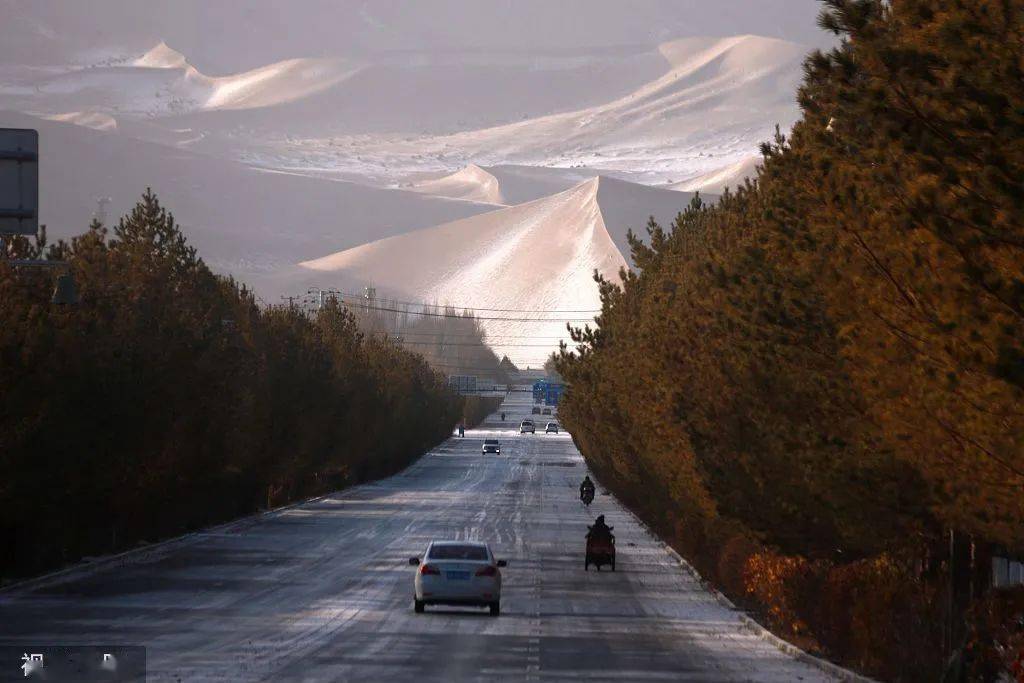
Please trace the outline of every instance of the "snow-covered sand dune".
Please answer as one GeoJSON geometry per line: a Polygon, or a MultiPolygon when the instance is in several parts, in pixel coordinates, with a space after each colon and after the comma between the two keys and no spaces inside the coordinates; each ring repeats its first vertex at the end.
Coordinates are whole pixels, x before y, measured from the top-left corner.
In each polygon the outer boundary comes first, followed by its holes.
{"type": "MultiPolygon", "coordinates": [[[[202,43],[161,42],[138,33],[112,47],[38,63],[0,62],[0,94],[7,108],[34,112],[45,119],[2,114],[0,125],[38,127],[43,134],[43,217],[57,237],[81,232],[101,197],[112,197],[110,217],[127,210],[146,186],[152,186],[181,220],[189,237],[214,267],[240,277],[271,297],[304,291],[307,286],[361,287],[364,283],[411,300],[447,302],[475,307],[588,310],[598,305],[593,269],[613,278],[629,258],[626,229],[642,232],[649,214],[665,224],[690,201],[689,191],[715,194],[754,172],[758,145],[797,118],[795,94],[805,48],[797,43],[749,34],[724,38],[679,38],[676,29],[621,41],[590,40],[548,44],[456,42],[447,47],[413,40],[408,49],[357,50],[256,46],[244,58],[224,61],[202,43]]],[[[490,320],[488,330],[564,337],[564,322],[530,323],[490,320]]],[[[559,13],[538,0],[530,6],[534,24],[559,13]]],[[[497,8],[468,2],[483,17],[497,8]]]]}
{"type": "Polygon", "coordinates": [[[471,164],[452,174],[426,174],[426,178],[415,178],[397,186],[417,192],[456,199],[478,198],[495,204],[511,206],[531,201],[559,193],[595,176],[613,174],[614,170],[536,166],[503,165],[483,167],[471,164]]]}
{"type": "MultiPolygon", "coordinates": [[[[209,76],[199,71],[181,52],[163,43],[130,59],[106,59],[91,67],[0,67],[0,91],[10,108],[40,113],[89,126],[117,127],[123,134],[288,172],[362,179],[389,187],[416,173],[453,174],[470,165],[494,175],[492,168],[506,166],[570,169],[580,175],[602,173],[652,185],[670,185],[712,174],[750,157],[779,124],[787,128],[796,117],[795,89],[805,48],[783,40],[745,35],[726,38],[685,38],[649,46],[534,53],[527,51],[399,52],[355,58],[291,58],[227,76],[209,76]]],[[[509,204],[540,196],[534,191],[500,197],[481,185],[479,171],[468,172],[419,190],[428,194],[509,204]]]]}
{"type": "Polygon", "coordinates": [[[697,192],[717,195],[722,193],[727,186],[733,190],[742,185],[745,180],[755,176],[758,168],[763,158],[759,155],[749,157],[723,167],[677,183],[671,184],[668,189],[690,192],[697,192]]]}
{"type": "Polygon", "coordinates": [[[93,129],[104,131],[111,131],[118,128],[118,123],[115,118],[107,114],[97,112],[79,111],[58,114],[47,117],[48,120],[66,123],[71,123],[93,129]]]}
{"type": "MultiPolygon", "coordinates": [[[[567,311],[591,311],[600,307],[593,277],[594,270],[616,280],[620,268],[627,266],[626,233],[629,228],[642,232],[649,215],[654,214],[661,222],[667,222],[690,201],[687,195],[597,176],[550,197],[366,244],[301,264],[304,271],[293,283],[295,290],[314,285],[352,289],[374,284],[379,292],[413,300],[485,308],[567,311]]],[[[550,318],[548,322],[513,320],[490,320],[483,322],[488,334],[499,340],[526,334],[547,339],[555,349],[558,338],[567,338],[565,317],[575,317],[579,323],[594,316],[588,313],[527,315],[517,317],[550,318]]],[[[524,358],[523,350],[497,342],[493,345],[499,353],[507,353],[514,360],[524,358]]]]}
{"type": "Polygon", "coordinates": [[[41,222],[47,225],[50,238],[69,238],[85,231],[101,197],[112,198],[107,210],[110,223],[131,208],[148,186],[174,214],[189,239],[212,266],[257,287],[264,295],[278,296],[263,284],[273,271],[320,254],[491,210],[491,205],[437,198],[415,193],[259,170],[234,162],[136,140],[114,132],[106,132],[0,110],[0,124],[37,129],[40,133],[41,222]]]}
{"type": "Polygon", "coordinates": [[[471,0],[431,0],[427,2],[399,2],[380,0],[247,0],[240,2],[201,0],[88,0],[0,0],[0,61],[55,64],[110,46],[150,47],[162,38],[188,55],[204,72],[231,73],[296,56],[373,56],[403,52],[543,53],[653,44],[680,36],[762,32],[807,44],[825,36],[814,24],[820,5],[818,0],[471,0]]]}
{"type": "Polygon", "coordinates": [[[623,96],[592,107],[544,116],[504,125],[438,136],[392,135],[339,136],[288,141],[287,145],[268,145],[267,154],[299,164],[301,159],[321,167],[389,169],[393,172],[451,168],[473,163],[483,167],[504,164],[571,167],[612,168],[658,185],[706,173],[752,156],[761,142],[772,137],[776,123],[787,129],[796,118],[795,90],[800,78],[805,47],[780,40],[748,35],[728,38],[687,38],[663,44],[657,49],[667,64],[666,73],[623,96]]]}
{"type": "Polygon", "coordinates": [[[507,205],[497,178],[489,172],[474,164],[470,164],[457,172],[440,178],[418,182],[412,185],[410,189],[415,192],[445,197],[489,203],[497,205],[507,205]]]}
{"type": "Polygon", "coordinates": [[[217,77],[207,76],[190,64],[184,55],[162,42],[143,55],[125,63],[61,70],[36,79],[31,88],[8,92],[15,104],[27,109],[51,111],[67,106],[113,115],[150,117],[192,113],[199,111],[252,109],[281,105],[311,96],[330,88],[358,72],[360,65],[345,59],[289,59],[240,73],[217,77]]]}

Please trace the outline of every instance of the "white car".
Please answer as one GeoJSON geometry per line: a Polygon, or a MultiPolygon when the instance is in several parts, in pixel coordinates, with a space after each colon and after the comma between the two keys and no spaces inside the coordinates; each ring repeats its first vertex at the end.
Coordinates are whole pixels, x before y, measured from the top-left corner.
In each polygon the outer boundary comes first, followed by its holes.
{"type": "Polygon", "coordinates": [[[559,434],[559,429],[557,422],[547,422],[545,429],[545,433],[550,433],[559,434]]]}
{"type": "Polygon", "coordinates": [[[424,558],[414,557],[409,559],[409,564],[417,567],[414,582],[414,610],[418,613],[424,612],[426,605],[448,605],[488,607],[492,616],[499,616],[502,576],[499,568],[507,566],[505,560],[496,560],[487,543],[464,541],[433,541],[428,545],[424,558]]]}
{"type": "Polygon", "coordinates": [[[532,420],[523,420],[520,427],[520,433],[523,434],[528,433],[535,434],[535,425],[532,420]]]}

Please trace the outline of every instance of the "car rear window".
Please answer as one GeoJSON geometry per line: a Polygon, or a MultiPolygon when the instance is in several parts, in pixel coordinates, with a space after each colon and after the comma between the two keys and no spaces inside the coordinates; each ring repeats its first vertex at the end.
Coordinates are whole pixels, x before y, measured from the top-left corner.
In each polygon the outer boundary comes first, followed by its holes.
{"type": "Polygon", "coordinates": [[[485,561],[489,560],[486,548],[481,546],[469,545],[436,545],[431,547],[429,558],[436,560],[460,560],[485,561]]]}

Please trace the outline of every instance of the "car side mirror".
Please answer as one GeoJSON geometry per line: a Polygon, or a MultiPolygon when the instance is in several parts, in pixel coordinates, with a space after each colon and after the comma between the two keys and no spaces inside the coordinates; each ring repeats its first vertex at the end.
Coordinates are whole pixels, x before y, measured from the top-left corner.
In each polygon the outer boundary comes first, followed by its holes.
{"type": "Polygon", "coordinates": [[[501,568],[506,567],[507,567],[507,561],[505,560],[497,560],[497,567],[501,568]]]}
{"type": "Polygon", "coordinates": [[[420,563],[420,558],[416,557],[411,557],[408,561],[409,565],[414,566],[418,566],[420,563]]]}

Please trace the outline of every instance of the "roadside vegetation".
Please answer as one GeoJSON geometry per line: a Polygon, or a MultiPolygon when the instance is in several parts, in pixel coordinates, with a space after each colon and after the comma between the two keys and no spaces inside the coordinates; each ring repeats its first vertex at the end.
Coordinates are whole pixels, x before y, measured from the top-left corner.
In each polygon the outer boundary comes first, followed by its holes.
{"type": "Polygon", "coordinates": [[[252,293],[230,279],[214,275],[187,243],[170,216],[151,192],[111,231],[96,223],[69,244],[13,240],[10,257],[67,260],[82,298],[76,306],[51,305],[52,273],[12,269],[0,261],[0,526],[0,579],[33,574],[89,556],[123,549],[305,497],[393,473],[448,436],[463,413],[462,399],[447,389],[443,376],[417,355],[380,336],[363,335],[351,313],[330,301],[313,316],[287,307],[260,308],[252,293]]]}
{"type": "Polygon", "coordinates": [[[471,310],[460,310],[450,305],[420,304],[395,300],[384,297],[365,302],[349,304],[360,330],[366,334],[383,336],[422,356],[436,369],[444,375],[461,375],[478,377],[482,384],[495,383],[505,384],[519,372],[507,357],[500,359],[486,342],[486,334],[480,321],[471,310]]]}
{"type": "Polygon", "coordinates": [[[496,412],[500,407],[503,401],[503,397],[497,396],[483,396],[469,395],[464,397],[463,412],[463,419],[466,428],[473,428],[478,426],[490,415],[496,412]]]}
{"type": "Polygon", "coordinates": [[[650,224],[645,240],[632,240],[636,271],[623,274],[622,286],[598,279],[603,305],[595,326],[574,331],[575,350],[563,349],[556,366],[569,385],[559,414],[598,476],[718,585],[776,630],[803,646],[886,680],[995,680],[999,671],[1024,676],[1024,592],[989,590],[991,555],[1024,556],[1024,107],[1024,2],[1020,0],[827,0],[821,23],[844,39],[839,49],[809,56],[799,98],[803,116],[790,135],[766,144],[758,178],[708,206],[697,200],[668,227],[650,224]]]}

